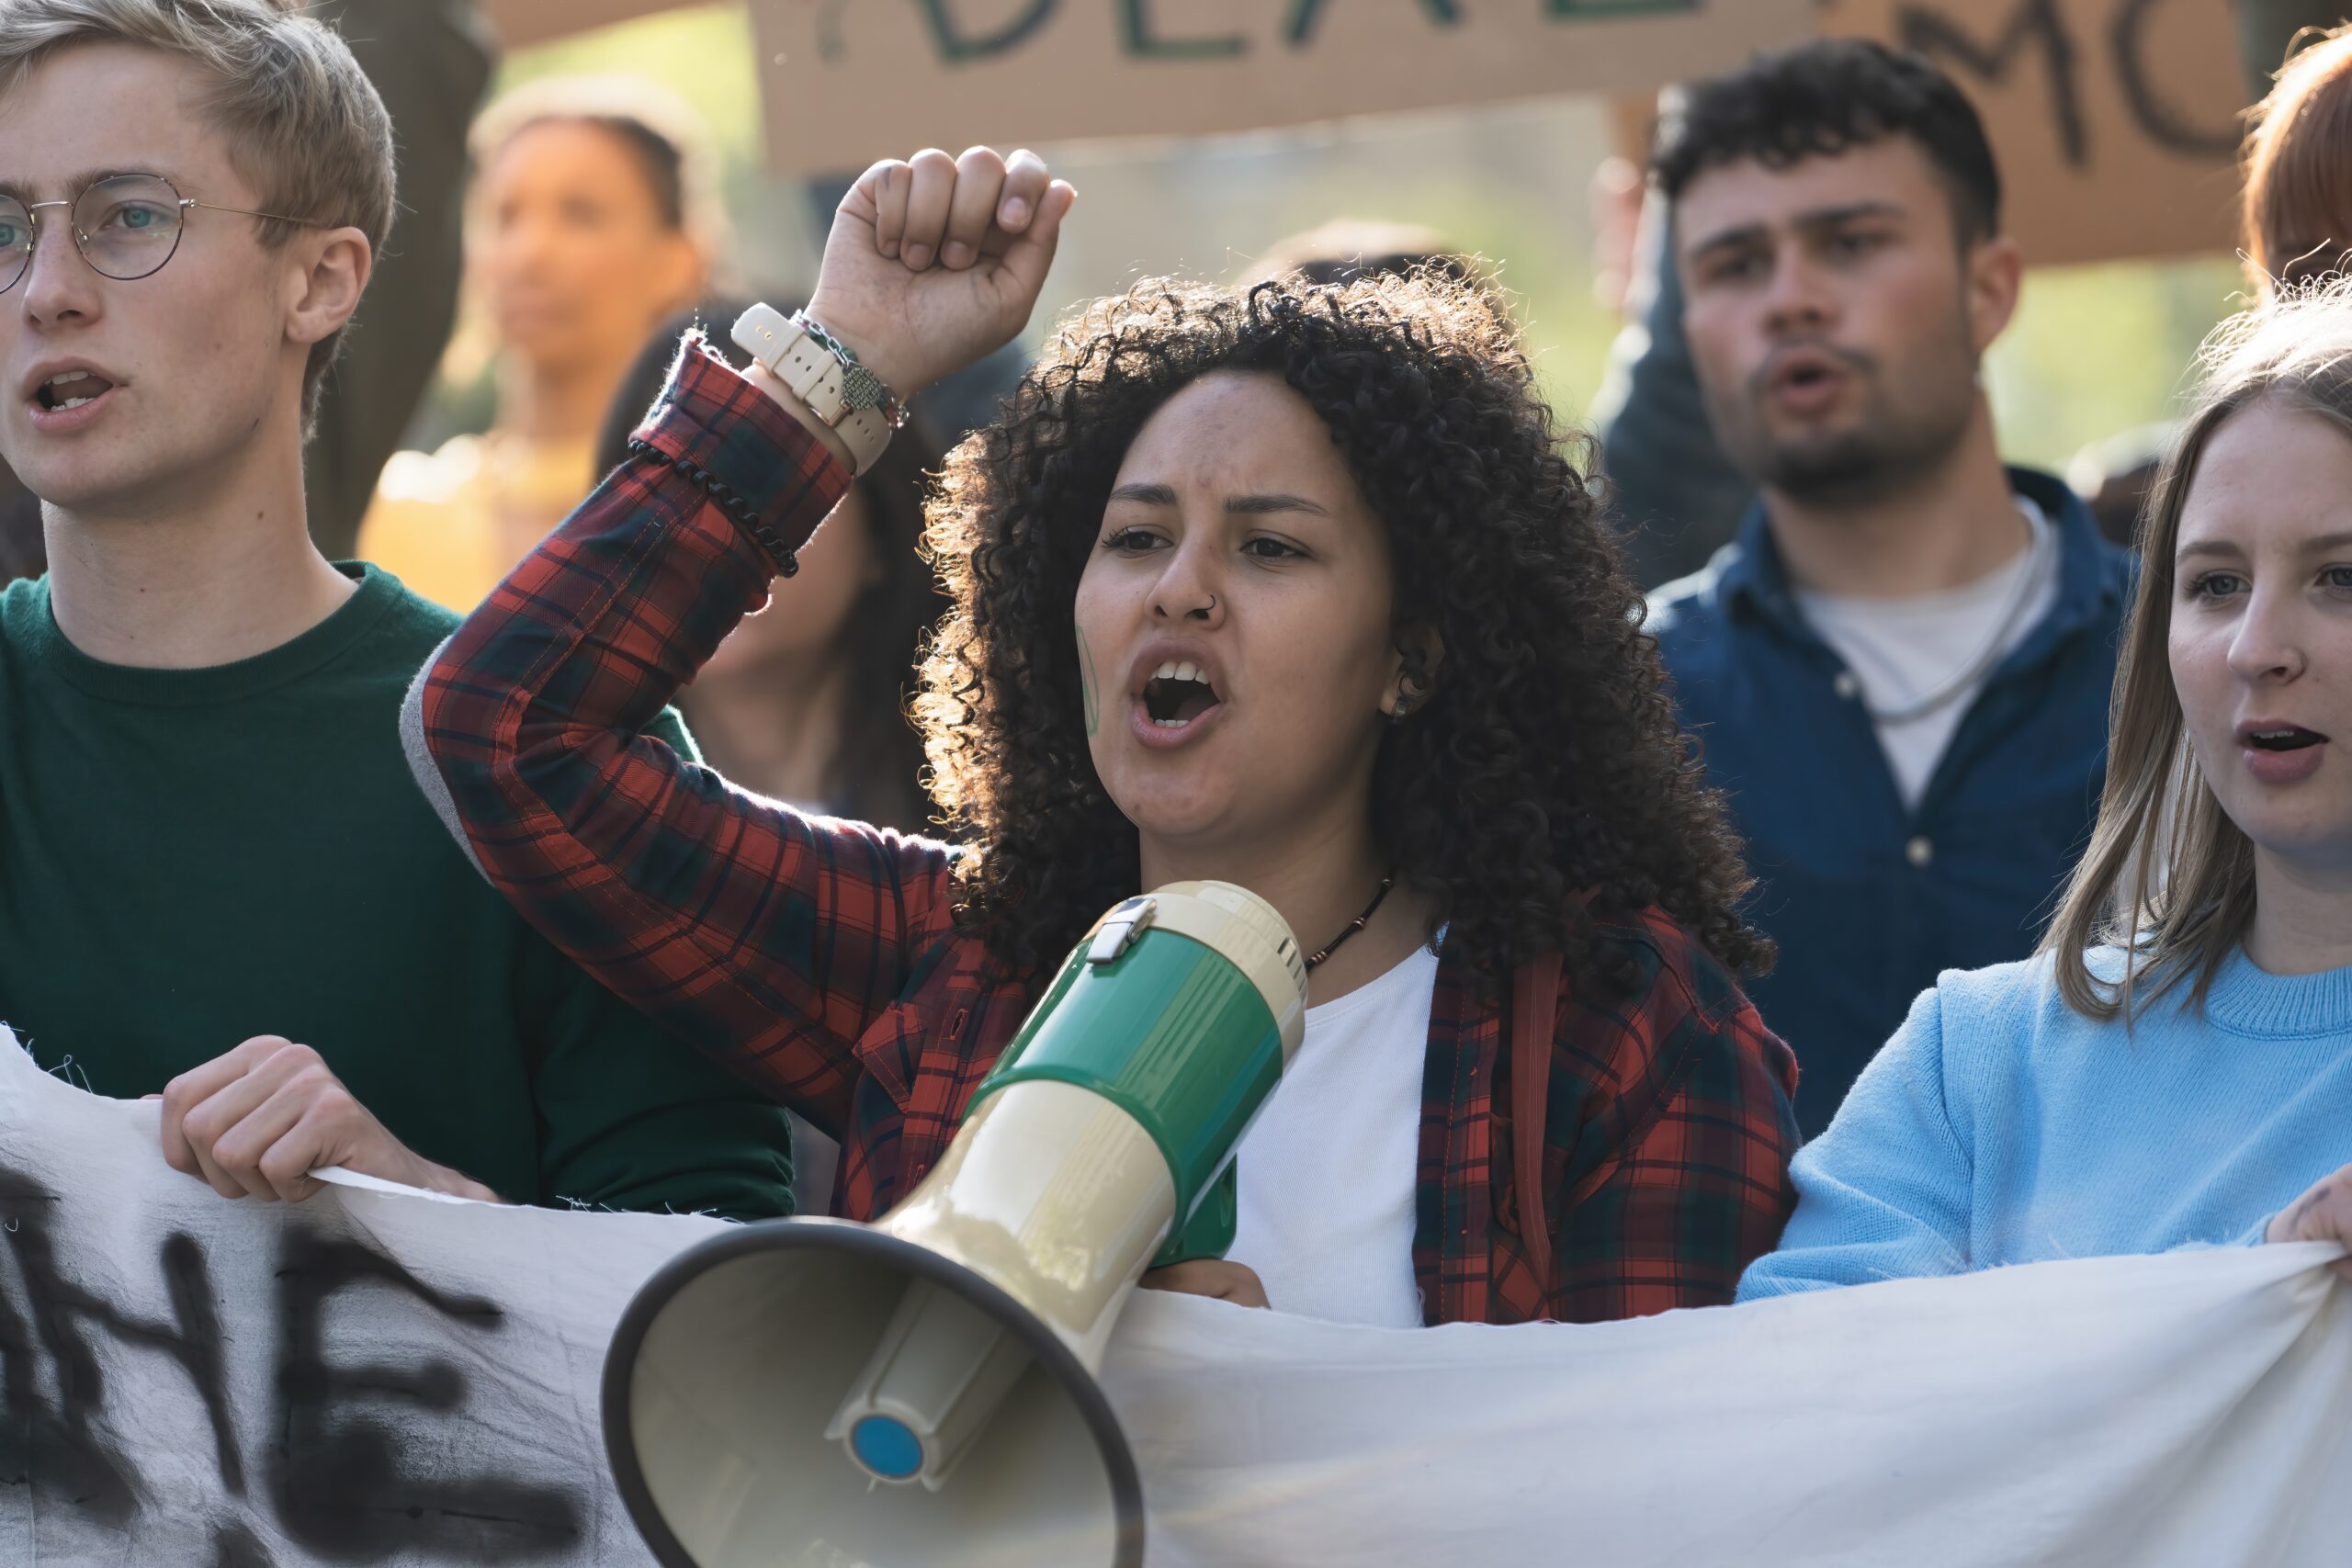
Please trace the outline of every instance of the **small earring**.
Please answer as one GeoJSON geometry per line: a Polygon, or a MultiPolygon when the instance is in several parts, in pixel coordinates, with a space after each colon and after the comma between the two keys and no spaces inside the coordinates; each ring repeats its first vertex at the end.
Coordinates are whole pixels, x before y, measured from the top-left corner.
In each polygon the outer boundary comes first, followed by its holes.
{"type": "Polygon", "coordinates": [[[1408,699],[1400,696],[1387,716],[1387,721],[1391,727],[1400,727],[1405,723],[1412,710],[1412,703],[1408,699]]]}

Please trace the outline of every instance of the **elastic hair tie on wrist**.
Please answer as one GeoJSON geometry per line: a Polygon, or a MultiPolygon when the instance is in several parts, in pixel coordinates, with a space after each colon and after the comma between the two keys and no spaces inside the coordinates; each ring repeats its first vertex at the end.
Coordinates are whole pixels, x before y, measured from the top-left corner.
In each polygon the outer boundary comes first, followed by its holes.
{"type": "Polygon", "coordinates": [[[642,438],[632,438],[628,444],[628,452],[653,457],[697,485],[744,534],[752,537],[775,563],[778,575],[787,579],[797,574],[797,553],[759,516],[755,509],[719,477],[684,457],[675,457],[642,438]]]}

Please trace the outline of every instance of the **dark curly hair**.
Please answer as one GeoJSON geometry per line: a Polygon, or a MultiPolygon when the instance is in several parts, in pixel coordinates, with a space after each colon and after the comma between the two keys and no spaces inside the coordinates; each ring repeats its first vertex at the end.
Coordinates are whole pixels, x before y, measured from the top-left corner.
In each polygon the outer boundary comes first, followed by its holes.
{"type": "Polygon", "coordinates": [[[1374,773],[1374,829],[1405,884],[1432,900],[1433,926],[1493,984],[1539,951],[1557,947],[1574,980],[1619,991],[1635,983],[1623,953],[1598,941],[1595,921],[1657,904],[1736,972],[1768,966],[1771,948],[1735,910],[1749,882],[1716,795],[1703,787],[1666,690],[1660,660],[1593,492],[1566,450],[1513,331],[1477,288],[1426,272],[1320,287],[1293,276],[1238,293],[1207,285],[1150,279],[1070,317],[1008,400],[1002,415],[952,453],[931,507],[928,540],[955,607],[933,637],[918,705],[938,803],[972,847],[959,867],[962,917],[1001,963],[1023,972],[1057,961],[1106,907],[1138,889],[1138,835],[1102,788],[1091,761],[1072,626],[1076,592],[1125,453],[1148,418],[1188,383],[1216,370],[1278,376],[1319,415],[1388,537],[1398,591],[1392,624],[1434,626],[1443,642],[1440,671],[1406,665],[1417,709],[1384,737],[1374,773]]]}
{"type": "Polygon", "coordinates": [[[1980,117],[1959,85],[1922,55],[1867,39],[1815,39],[1758,59],[1739,71],[1672,89],[1664,100],[1652,151],[1652,173],[1663,195],[1674,201],[1702,171],[1745,158],[1779,169],[1813,156],[1834,156],[1896,136],[1909,137],[1928,153],[1950,190],[1957,234],[1964,245],[2000,232],[2001,178],[1980,117]]]}

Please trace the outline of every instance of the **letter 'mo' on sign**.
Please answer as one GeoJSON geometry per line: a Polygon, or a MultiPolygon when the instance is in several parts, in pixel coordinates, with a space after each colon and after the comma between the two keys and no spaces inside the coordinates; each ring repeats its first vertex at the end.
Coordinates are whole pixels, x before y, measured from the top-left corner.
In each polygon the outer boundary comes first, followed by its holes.
{"type": "Polygon", "coordinates": [[[2244,81],[2230,6],[2222,0],[1822,0],[1821,27],[1829,33],[1876,38],[1922,51],[1964,86],[1982,114],[2007,186],[2006,224],[2033,265],[2231,250],[2235,244],[2236,167],[2244,81]]]}
{"type": "Polygon", "coordinates": [[[1265,128],[1361,115],[1590,91],[1625,92],[1736,65],[1757,51],[1805,34],[1814,0],[752,0],[772,163],[782,173],[843,174],[921,146],[1013,145],[1081,138],[1195,134],[1265,128]]]}

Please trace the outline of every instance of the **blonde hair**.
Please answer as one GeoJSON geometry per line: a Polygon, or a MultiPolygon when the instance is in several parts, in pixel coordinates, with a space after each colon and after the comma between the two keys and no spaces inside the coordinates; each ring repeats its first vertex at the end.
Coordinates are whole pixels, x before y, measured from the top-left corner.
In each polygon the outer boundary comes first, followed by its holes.
{"type": "MultiPolygon", "coordinates": [[[[6,0],[0,6],[0,94],[17,88],[29,72],[60,50],[85,43],[124,42],[194,62],[215,78],[201,109],[228,138],[231,160],[256,189],[256,206],[327,228],[356,227],[380,254],[394,220],[395,157],[391,124],[380,98],[337,32],[299,13],[298,0],[6,0]]],[[[347,326],[313,345],[304,373],[303,420],[306,435],[315,420],[327,372],[339,352],[347,326]]],[[[256,219],[260,242],[274,249],[290,241],[298,225],[256,219]]]]}
{"type": "Polygon", "coordinates": [[[2322,33],[2288,61],[2271,91],[2255,109],[2245,149],[2241,243],[2257,287],[2268,292],[2278,281],[2293,283],[2341,271],[2352,248],[2352,25],[2322,33]]]}
{"type": "Polygon", "coordinates": [[[2176,597],[2175,554],[2182,513],[2201,457],[2222,424],[2250,407],[2275,407],[2326,419],[2352,440],[2352,279],[2283,288],[2278,299],[2218,327],[2204,347],[2191,412],[2165,460],[2151,499],[2135,600],[2126,625],[2112,702],[2105,790],[2093,837],[2041,947],[2054,955],[2060,991],[2075,1010],[2099,1020],[2133,1017],[2143,1007],[2188,981],[2191,1002],[2200,1006],[2215,975],[2248,930],[2255,909],[2254,853],[2248,838],[2224,814],[2193,756],[2168,662],[2169,626],[2176,597]],[[2087,951],[2101,943],[2123,950],[2120,977],[2106,980],[2090,973],[2087,951]]]}

